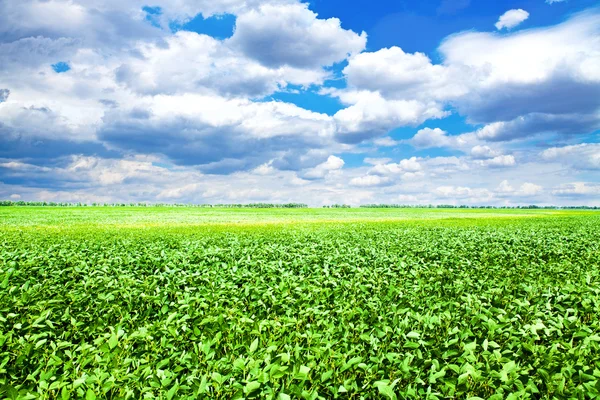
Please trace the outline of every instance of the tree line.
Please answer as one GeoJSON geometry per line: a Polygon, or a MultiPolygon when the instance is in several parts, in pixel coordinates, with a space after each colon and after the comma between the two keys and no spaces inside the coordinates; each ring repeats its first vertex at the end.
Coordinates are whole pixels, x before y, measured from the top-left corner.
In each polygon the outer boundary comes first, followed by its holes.
{"type": "Polygon", "coordinates": [[[392,204],[368,204],[359,206],[361,208],[427,208],[450,209],[594,209],[592,210],[600,209],[598,206],[557,206],[551,205],[547,206],[529,205],[510,206],[472,205],[451,205],[447,204],[433,205],[432,204],[426,205],[414,205],[392,204]]]}
{"type": "MultiPolygon", "coordinates": [[[[303,203],[284,203],[280,204],[276,203],[216,204],[169,203],[147,203],[143,202],[115,203],[105,203],[61,202],[0,200],[0,206],[16,206],[23,207],[27,206],[36,207],[179,207],[202,208],[308,208],[308,205],[303,203]]],[[[359,208],[426,208],[449,209],[586,209],[595,210],[600,209],[600,206],[554,206],[522,205],[518,206],[464,205],[451,205],[447,204],[433,205],[378,204],[368,204],[366,205],[360,205],[359,208]]],[[[352,208],[352,205],[342,204],[334,204],[330,205],[324,205],[323,208],[352,208]]]]}
{"type": "Polygon", "coordinates": [[[272,203],[258,203],[236,204],[202,204],[180,203],[146,203],[142,202],[118,203],[98,203],[94,202],[89,204],[81,202],[62,202],[28,201],[22,201],[0,200],[0,206],[17,206],[24,207],[28,206],[37,207],[179,207],[202,208],[308,208],[308,205],[300,203],[284,203],[280,204],[272,203]]]}

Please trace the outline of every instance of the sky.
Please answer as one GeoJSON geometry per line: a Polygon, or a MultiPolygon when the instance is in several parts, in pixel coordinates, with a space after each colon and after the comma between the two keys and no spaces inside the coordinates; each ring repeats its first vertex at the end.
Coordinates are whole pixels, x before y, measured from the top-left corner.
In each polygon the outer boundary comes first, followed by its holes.
{"type": "Polygon", "coordinates": [[[301,202],[314,206],[333,204],[434,204],[510,206],[525,205],[600,205],[600,6],[597,0],[421,0],[417,1],[325,0],[0,0],[0,199],[33,201],[203,203],[301,202]]]}

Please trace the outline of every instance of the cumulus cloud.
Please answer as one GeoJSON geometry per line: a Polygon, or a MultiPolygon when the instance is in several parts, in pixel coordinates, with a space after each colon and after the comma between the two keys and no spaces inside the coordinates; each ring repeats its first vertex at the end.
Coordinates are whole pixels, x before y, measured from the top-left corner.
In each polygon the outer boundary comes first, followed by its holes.
{"type": "Polygon", "coordinates": [[[387,98],[408,100],[419,99],[428,101],[452,98],[466,93],[467,88],[460,81],[456,81],[453,76],[454,71],[446,66],[432,64],[431,60],[424,53],[405,53],[400,47],[391,47],[372,52],[366,52],[350,57],[348,64],[343,71],[347,78],[349,86],[364,90],[377,91],[387,98]]]}
{"type": "Polygon", "coordinates": [[[290,0],[156,0],[151,4],[159,12],[155,19],[159,26],[154,26],[146,21],[146,14],[142,9],[149,4],[146,0],[96,0],[92,2],[85,0],[23,0],[0,2],[0,33],[9,38],[19,38],[36,36],[57,37],[77,37],[89,44],[115,45],[128,40],[151,39],[163,36],[168,30],[170,22],[185,23],[198,14],[208,17],[217,14],[229,13],[237,15],[268,4],[295,5],[296,1],[290,0]]]}
{"type": "Polygon", "coordinates": [[[365,32],[358,34],[352,31],[342,29],[340,19],[332,18],[325,20],[317,18],[317,14],[308,9],[308,4],[288,4],[286,5],[265,5],[238,15],[235,32],[233,36],[229,41],[232,46],[240,49],[248,56],[257,60],[266,66],[276,68],[284,66],[289,66],[297,68],[307,68],[331,65],[336,62],[342,61],[350,55],[361,52],[365,48],[367,36],[365,32]]]}
{"type": "Polygon", "coordinates": [[[326,161],[307,171],[302,175],[302,178],[307,179],[319,179],[324,178],[333,172],[341,170],[345,164],[344,160],[331,154],[326,161]]]}
{"type": "Polygon", "coordinates": [[[473,203],[492,200],[493,194],[488,189],[478,188],[473,188],[461,186],[439,186],[433,192],[442,199],[450,200],[455,203],[473,203]]]}
{"type": "Polygon", "coordinates": [[[411,144],[416,147],[421,148],[442,147],[446,147],[450,145],[451,140],[446,132],[438,128],[430,129],[432,128],[425,128],[418,131],[412,139],[411,144]]]}
{"type": "MultiPolygon", "coordinates": [[[[44,2],[26,0],[34,8],[28,11],[19,6],[9,6],[11,13],[36,12],[38,6],[60,11],[61,7],[75,7],[81,12],[85,27],[74,25],[74,29],[45,32],[49,37],[35,36],[1,43],[0,63],[19,89],[11,93],[11,102],[0,102],[1,156],[42,155],[42,148],[48,149],[48,157],[59,157],[73,151],[87,155],[160,154],[180,165],[199,165],[202,171],[219,174],[251,169],[274,159],[273,168],[309,169],[322,161],[292,167],[290,149],[299,154],[327,149],[331,153],[341,147],[332,140],[337,127],[333,118],[281,101],[258,101],[254,99],[282,90],[289,84],[305,86],[322,83],[329,73],[321,68],[364,49],[366,36],[342,29],[337,19],[322,20],[305,5],[291,1],[255,2],[230,0],[231,4],[203,2],[159,2],[161,17],[183,21],[199,12],[209,15],[213,12],[231,11],[238,15],[237,36],[225,41],[191,32],[145,34],[145,40],[130,40],[132,36],[123,36],[120,49],[114,48],[111,43],[92,41],[77,29],[100,33],[99,25],[106,23],[99,16],[114,13],[131,18],[141,18],[139,22],[159,31],[144,20],[142,4],[137,9],[134,3],[102,0],[91,5],[83,2],[55,0],[44,2]],[[280,65],[269,63],[238,42],[252,15],[272,19],[259,22],[248,35],[274,41],[279,37],[263,31],[282,22],[277,18],[285,16],[298,24],[288,26],[290,35],[312,34],[314,47],[302,56],[312,60],[310,65],[286,58],[281,42],[274,47],[282,58],[280,65]],[[67,59],[72,68],[69,74],[55,74],[49,64],[67,59]],[[182,13],[174,14],[172,10],[175,5],[182,13]]],[[[31,31],[15,22],[4,27],[14,33],[31,31]]]]}
{"type": "Polygon", "coordinates": [[[258,97],[270,94],[289,84],[302,85],[321,84],[327,74],[318,64],[311,69],[301,69],[285,65],[268,67],[234,50],[221,41],[206,35],[200,35],[194,32],[181,31],[159,43],[144,43],[137,46],[137,57],[131,57],[116,69],[116,77],[119,82],[143,94],[168,94],[211,91],[224,95],[258,97]]]}
{"type": "Polygon", "coordinates": [[[272,163],[273,162],[269,162],[261,165],[253,169],[252,172],[258,175],[269,175],[274,173],[275,172],[275,168],[273,168],[272,163]]]}
{"type": "Polygon", "coordinates": [[[536,28],[500,36],[488,33],[468,32],[452,36],[443,42],[440,48],[446,66],[461,65],[481,72],[470,86],[469,95],[455,100],[457,107],[474,121],[485,122],[508,121],[531,114],[541,114],[547,118],[577,114],[584,115],[595,114],[599,106],[600,74],[600,63],[598,35],[600,31],[600,13],[594,10],[579,14],[560,24],[545,28],[536,28]]]}
{"type": "Polygon", "coordinates": [[[146,107],[151,113],[140,119],[129,110],[120,109],[108,112],[104,119],[104,125],[99,134],[104,141],[123,150],[141,153],[161,153],[183,165],[200,165],[206,171],[225,173],[237,170],[253,168],[292,148],[299,149],[320,148],[332,140],[333,126],[330,117],[305,110],[294,105],[280,102],[256,102],[240,99],[229,99],[208,95],[203,95],[161,96],[148,97],[146,107]]]}
{"type": "Polygon", "coordinates": [[[584,197],[588,197],[597,198],[598,195],[600,195],[600,184],[596,183],[582,182],[575,182],[561,185],[553,190],[552,193],[557,196],[562,197],[580,198],[584,197]]]}
{"type": "Polygon", "coordinates": [[[513,9],[506,12],[501,16],[500,16],[498,21],[495,25],[496,29],[500,30],[505,29],[511,29],[515,27],[523,22],[529,18],[529,13],[522,9],[513,9]]]}
{"type": "Polygon", "coordinates": [[[369,172],[372,174],[381,176],[392,175],[403,175],[401,176],[409,175],[420,172],[422,170],[422,166],[419,159],[416,157],[412,157],[408,159],[403,159],[398,163],[379,163],[374,166],[369,172]]]}
{"type": "MultiPolygon", "coordinates": [[[[358,54],[350,58],[344,70],[350,87],[345,93],[331,92],[342,100],[355,105],[361,99],[356,93],[377,93],[380,98],[379,102],[416,101],[436,109],[439,113],[421,114],[424,119],[439,117],[446,106],[453,106],[471,122],[492,125],[477,134],[482,140],[509,140],[549,132],[564,134],[590,133],[598,128],[600,120],[600,44],[597,39],[600,34],[600,11],[592,9],[580,13],[557,25],[498,35],[493,33],[469,31],[452,35],[443,41],[439,49],[443,62],[435,65],[426,55],[419,53],[410,54],[396,47],[358,54]]],[[[362,129],[359,122],[368,119],[369,114],[356,112],[355,125],[362,129]]],[[[380,130],[370,132],[374,136],[385,130],[382,123],[380,130]]],[[[393,121],[396,126],[406,125],[406,121],[393,121]]]]}
{"type": "MultiPolygon", "coordinates": [[[[365,52],[367,34],[342,28],[342,20],[321,18],[306,4],[293,0],[157,0],[150,4],[157,11],[148,22],[143,0],[25,0],[0,3],[0,199],[16,194],[27,200],[95,201],[185,201],[190,202],[301,201],[316,204],[411,201],[427,203],[452,202],[484,203],[538,200],[593,201],[593,183],[578,184],[593,170],[598,170],[597,146],[590,143],[532,151],[526,138],[538,135],[541,143],[558,136],[562,143],[577,143],[577,136],[600,129],[599,14],[596,8],[582,12],[557,25],[516,32],[460,32],[445,39],[440,47],[441,62],[435,62],[423,53],[409,53],[397,47],[365,52]],[[232,38],[222,40],[192,32],[172,32],[169,24],[181,25],[200,14],[204,17],[221,13],[235,14],[236,28],[232,38]],[[342,106],[333,116],[267,97],[282,91],[302,97],[305,90],[336,98],[342,106]],[[452,112],[460,113],[468,123],[479,124],[471,133],[451,134],[435,126],[434,120],[448,116],[452,112]],[[425,149],[439,147],[461,151],[461,157],[415,157],[404,145],[409,143],[423,155],[425,149]],[[387,133],[397,127],[422,127],[411,139],[395,139],[387,133]],[[350,167],[343,160],[349,152],[364,159],[364,164],[350,167]],[[68,73],[56,74],[51,65],[66,61],[71,68],[68,73]],[[502,192],[489,184],[506,180],[516,188],[502,192]],[[332,77],[344,78],[348,86],[325,87],[332,77]],[[337,65],[345,66],[340,77],[337,65]],[[535,187],[555,187],[547,191],[535,187]]],[[[443,2],[438,13],[448,14],[468,5],[469,1],[443,2]]]]}
{"type": "Polygon", "coordinates": [[[44,167],[19,161],[9,161],[7,162],[0,162],[0,168],[3,168],[11,170],[15,172],[50,172],[52,168],[44,167]]]}
{"type": "Polygon", "coordinates": [[[392,137],[387,136],[385,137],[376,138],[373,142],[376,146],[385,147],[393,147],[399,144],[400,144],[400,142],[391,138],[392,137]]]}
{"type": "Polygon", "coordinates": [[[151,161],[140,159],[122,159],[114,160],[106,159],[90,156],[74,156],[71,162],[65,169],[66,171],[55,170],[55,172],[62,173],[66,172],[74,174],[80,179],[84,178],[88,181],[94,182],[102,186],[119,185],[127,180],[138,179],[160,179],[161,175],[164,178],[169,174],[166,168],[154,165],[151,161]]]}
{"type": "Polygon", "coordinates": [[[345,143],[356,143],[379,136],[396,127],[403,126],[415,126],[431,118],[442,118],[449,114],[434,103],[424,103],[414,100],[388,100],[384,98],[377,92],[357,92],[355,93],[343,93],[340,100],[353,103],[352,105],[339,111],[334,115],[338,140],[345,143]]]}
{"type": "Polygon", "coordinates": [[[600,144],[596,143],[580,143],[582,144],[559,147],[555,147],[544,150],[541,154],[542,160],[553,162],[558,162],[564,165],[570,165],[577,169],[586,170],[600,170],[600,144]]]}
{"type": "Polygon", "coordinates": [[[495,168],[510,167],[514,166],[516,163],[515,159],[513,155],[501,155],[491,158],[483,160],[478,160],[477,163],[482,166],[495,168]]]}
{"type": "Polygon", "coordinates": [[[419,148],[441,148],[445,147],[461,149],[471,146],[476,142],[475,136],[471,133],[456,135],[450,135],[445,131],[444,131],[439,128],[423,128],[417,132],[409,142],[412,146],[419,148]]]}
{"type": "Polygon", "coordinates": [[[367,176],[356,177],[350,180],[350,186],[365,187],[379,186],[389,182],[389,178],[375,175],[365,175],[367,176]]]}
{"type": "Polygon", "coordinates": [[[58,138],[67,139],[72,139],[76,141],[88,139],[93,136],[93,129],[83,121],[81,122],[67,119],[59,112],[45,106],[29,106],[10,101],[12,102],[1,103],[0,114],[0,130],[6,133],[0,137],[0,142],[15,140],[23,142],[30,138],[34,140],[45,139],[54,139],[58,138]]]}
{"type": "Polygon", "coordinates": [[[494,158],[500,156],[500,153],[486,145],[477,145],[472,148],[470,153],[473,158],[476,159],[487,159],[494,158]]]}
{"type": "Polygon", "coordinates": [[[172,188],[168,188],[161,191],[157,196],[158,199],[181,199],[182,197],[187,196],[197,191],[199,187],[199,185],[195,183],[191,183],[180,187],[172,188]]]}
{"type": "Polygon", "coordinates": [[[527,182],[523,183],[520,187],[514,189],[507,180],[503,180],[499,185],[496,190],[497,195],[507,197],[505,196],[512,197],[516,196],[519,197],[531,197],[537,195],[543,191],[543,187],[540,186],[533,183],[527,182]]]}

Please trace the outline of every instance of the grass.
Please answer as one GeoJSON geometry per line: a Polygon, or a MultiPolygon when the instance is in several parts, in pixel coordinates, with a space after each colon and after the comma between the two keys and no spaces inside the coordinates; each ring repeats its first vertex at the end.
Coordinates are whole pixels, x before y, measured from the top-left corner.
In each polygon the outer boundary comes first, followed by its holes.
{"type": "Polygon", "coordinates": [[[394,209],[310,209],[26,208],[0,208],[0,396],[11,398],[391,398],[595,398],[600,394],[600,261],[599,214],[588,211],[394,209]]]}
{"type": "Polygon", "coordinates": [[[214,208],[130,207],[123,208],[115,207],[74,207],[70,208],[54,207],[0,207],[0,226],[10,227],[39,226],[111,225],[116,226],[139,225],[161,226],[235,224],[246,224],[257,225],[271,223],[284,224],[308,222],[320,223],[327,222],[351,222],[396,221],[456,218],[488,218],[561,215],[573,216],[594,214],[594,211],[575,211],[512,209],[420,209],[416,208],[396,209],[375,209],[369,208],[335,209],[240,209],[214,208]]]}

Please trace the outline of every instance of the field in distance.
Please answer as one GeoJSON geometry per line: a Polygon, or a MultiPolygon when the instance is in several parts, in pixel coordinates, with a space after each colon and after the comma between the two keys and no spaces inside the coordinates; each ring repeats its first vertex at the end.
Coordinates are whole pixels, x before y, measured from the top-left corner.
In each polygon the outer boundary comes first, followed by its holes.
{"type": "Polygon", "coordinates": [[[347,208],[343,209],[327,208],[267,209],[245,208],[144,207],[131,207],[0,207],[0,227],[55,226],[70,228],[78,226],[158,226],[169,227],[189,225],[221,225],[232,224],[241,225],[286,224],[336,222],[375,222],[438,219],[477,219],[480,223],[484,218],[559,216],[600,215],[600,212],[588,210],[498,209],[458,209],[414,208],[347,208]]]}
{"type": "Polygon", "coordinates": [[[600,392],[600,213],[592,211],[532,210],[392,209],[222,209],[151,207],[0,207],[0,398],[268,398],[272,399],[387,398],[596,398],[600,392]]]}

